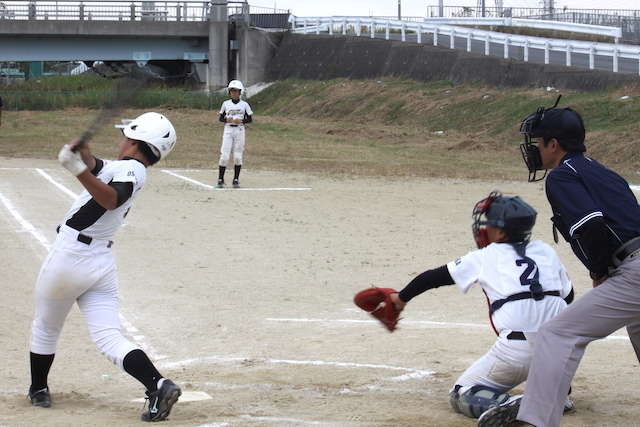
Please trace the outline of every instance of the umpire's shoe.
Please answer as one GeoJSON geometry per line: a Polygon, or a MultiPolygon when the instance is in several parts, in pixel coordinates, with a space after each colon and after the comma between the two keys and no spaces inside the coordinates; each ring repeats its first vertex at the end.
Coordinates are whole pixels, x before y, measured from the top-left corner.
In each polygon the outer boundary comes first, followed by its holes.
{"type": "Polygon", "coordinates": [[[164,379],[160,388],[156,391],[151,393],[147,392],[149,403],[149,410],[143,412],[141,419],[142,421],[153,422],[166,420],[173,406],[177,401],[182,392],[179,386],[169,379],[164,379]]]}
{"type": "Polygon", "coordinates": [[[529,424],[516,420],[519,410],[522,395],[518,395],[512,397],[504,403],[499,405],[493,406],[483,413],[481,415],[478,420],[478,427],[496,427],[509,426],[513,427],[520,426],[527,426],[529,424]]]}
{"type": "Polygon", "coordinates": [[[34,406],[47,408],[51,406],[51,397],[49,389],[45,387],[44,389],[37,390],[33,390],[30,388],[29,392],[28,397],[33,407],[34,406]]]}

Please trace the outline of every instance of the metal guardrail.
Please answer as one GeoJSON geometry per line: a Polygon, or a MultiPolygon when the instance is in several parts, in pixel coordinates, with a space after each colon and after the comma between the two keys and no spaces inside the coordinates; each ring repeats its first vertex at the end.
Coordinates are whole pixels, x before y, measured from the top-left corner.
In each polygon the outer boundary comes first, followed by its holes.
{"type": "Polygon", "coordinates": [[[514,17],[523,18],[536,17],[539,19],[544,19],[555,20],[555,16],[563,14],[586,14],[594,16],[599,16],[638,17],[639,11],[636,9],[571,9],[564,7],[560,9],[556,8],[549,10],[538,7],[480,7],[458,6],[427,6],[427,17],[514,17]]]}
{"type": "MultiPolygon", "coordinates": [[[[122,21],[209,21],[211,6],[218,3],[204,0],[174,1],[141,1],[119,0],[97,1],[88,0],[80,1],[58,1],[36,0],[29,1],[15,0],[1,0],[0,5],[0,19],[23,20],[69,20],[122,21]]],[[[251,6],[243,1],[231,1],[221,3],[227,7],[227,11],[230,21],[266,28],[287,29],[288,11],[279,9],[251,6]]]]}
{"type": "Polygon", "coordinates": [[[583,9],[555,8],[550,10],[542,8],[502,7],[491,7],[441,6],[427,6],[427,17],[468,18],[472,17],[485,18],[503,18],[510,17],[515,18],[554,21],[561,22],[616,27],[622,29],[621,43],[640,44],[640,11],[632,9],[583,9]]]}
{"type": "Polygon", "coordinates": [[[531,28],[550,30],[554,30],[595,35],[600,35],[613,38],[617,44],[622,36],[622,29],[617,27],[594,25],[570,22],[561,22],[545,20],[540,20],[516,18],[424,18],[423,23],[438,25],[486,26],[484,27],[497,26],[531,28]]]}
{"type": "Polygon", "coordinates": [[[209,20],[210,7],[211,3],[207,1],[192,1],[170,2],[111,0],[107,2],[101,2],[88,0],[82,1],[23,1],[3,0],[0,4],[0,19],[27,20],[75,20],[124,21],[205,21],[209,20]]]}
{"type": "MultiPolygon", "coordinates": [[[[379,20],[372,18],[354,17],[307,17],[305,18],[294,18],[292,24],[292,32],[306,34],[313,33],[317,34],[328,33],[329,35],[355,33],[356,36],[369,35],[374,39],[376,33],[384,31],[386,40],[390,40],[391,31],[400,32],[402,41],[406,41],[406,32],[412,32],[416,34],[418,43],[422,43],[422,34],[431,34],[433,38],[433,46],[439,46],[439,36],[446,36],[449,40],[449,48],[455,49],[455,37],[466,39],[466,50],[471,52],[471,41],[482,41],[485,46],[485,55],[489,55],[491,42],[503,45],[504,58],[509,58],[509,50],[510,46],[522,47],[524,61],[529,61],[529,54],[531,49],[539,49],[544,51],[544,63],[549,64],[550,52],[560,52],[565,54],[565,66],[572,66],[572,53],[589,55],[589,69],[595,69],[595,54],[612,58],[612,72],[619,72],[618,62],[620,58],[629,58],[635,60],[640,59],[640,46],[621,45],[612,43],[595,43],[561,39],[551,39],[536,37],[515,35],[449,25],[439,25],[426,22],[420,23],[392,20],[379,20]]],[[[554,22],[554,29],[563,30],[562,23],[554,22]]],[[[638,74],[640,74],[640,61],[638,61],[638,74]]]]}

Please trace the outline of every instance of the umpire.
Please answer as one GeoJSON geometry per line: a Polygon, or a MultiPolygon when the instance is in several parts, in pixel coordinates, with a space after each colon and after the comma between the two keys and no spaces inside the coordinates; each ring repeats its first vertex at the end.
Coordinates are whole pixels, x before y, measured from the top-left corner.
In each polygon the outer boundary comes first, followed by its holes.
{"type": "Polygon", "coordinates": [[[557,230],[570,244],[575,254],[590,272],[593,288],[540,328],[524,395],[489,410],[480,417],[478,426],[524,425],[516,420],[540,427],[559,426],[570,385],[587,345],[594,340],[602,339],[625,325],[637,356],[640,361],[640,256],[640,207],[626,180],[616,173],[585,155],[585,130],[581,115],[568,108],[541,108],[523,120],[520,131],[526,137],[520,148],[529,171],[529,181],[534,181],[539,171],[551,170],[546,179],[546,192],[553,214],[554,237],[557,230]]]}

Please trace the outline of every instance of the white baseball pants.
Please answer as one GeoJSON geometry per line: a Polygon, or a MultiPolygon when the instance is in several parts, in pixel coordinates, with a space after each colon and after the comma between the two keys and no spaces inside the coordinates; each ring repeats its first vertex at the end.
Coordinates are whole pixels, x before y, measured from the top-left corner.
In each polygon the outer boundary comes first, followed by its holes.
{"type": "Polygon", "coordinates": [[[88,245],[77,240],[78,232],[66,226],[62,226],[58,236],[42,266],[36,286],[35,295],[35,316],[32,326],[31,352],[46,355],[55,354],[58,342],[65,320],[75,301],[83,315],[93,340],[102,354],[121,368],[124,357],[130,352],[140,348],[127,340],[121,332],[118,305],[118,286],[115,257],[108,246],[109,242],[102,240],[94,240],[88,245]]]}
{"type": "Polygon", "coordinates": [[[223,136],[221,151],[221,156],[219,161],[219,165],[225,167],[228,165],[232,150],[233,152],[234,165],[238,166],[242,165],[242,158],[245,145],[245,130],[243,125],[239,125],[236,127],[228,125],[225,125],[223,136]]]}

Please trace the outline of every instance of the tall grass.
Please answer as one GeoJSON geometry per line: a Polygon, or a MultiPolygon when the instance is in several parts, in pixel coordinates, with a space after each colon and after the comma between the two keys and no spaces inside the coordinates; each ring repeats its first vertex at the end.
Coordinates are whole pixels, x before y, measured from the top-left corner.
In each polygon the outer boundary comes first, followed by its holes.
{"type": "MultiPolygon", "coordinates": [[[[128,79],[108,79],[97,76],[59,76],[34,80],[30,80],[21,84],[12,86],[0,85],[0,93],[7,111],[50,111],[68,108],[80,108],[95,109],[107,107],[118,102],[119,95],[125,93],[135,86],[135,81],[128,79]]],[[[147,109],[157,108],[161,106],[165,108],[184,108],[210,110],[216,110],[227,96],[225,93],[190,92],[158,84],[145,85],[142,91],[130,98],[124,107],[147,109]]]]}

